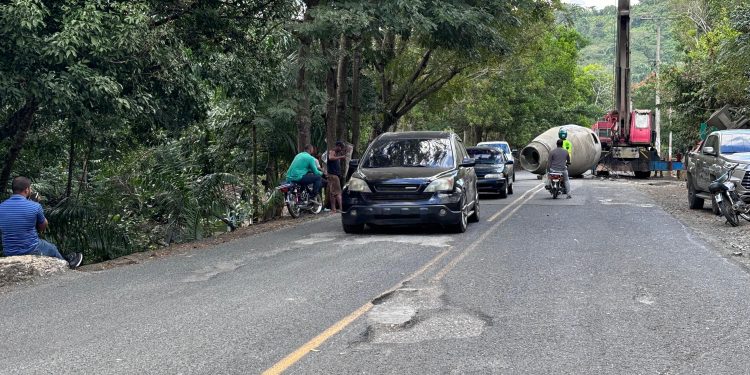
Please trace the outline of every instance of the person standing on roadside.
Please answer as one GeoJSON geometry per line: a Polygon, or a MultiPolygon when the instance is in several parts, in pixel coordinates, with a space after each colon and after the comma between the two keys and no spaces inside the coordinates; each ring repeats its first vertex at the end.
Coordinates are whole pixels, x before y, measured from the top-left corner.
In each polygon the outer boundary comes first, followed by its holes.
{"type": "Polygon", "coordinates": [[[47,229],[48,222],[44,215],[43,209],[39,203],[29,200],[32,192],[30,179],[24,177],[15,177],[12,182],[12,196],[0,204],[0,229],[2,236],[3,252],[5,256],[38,255],[52,257],[67,261],[71,269],[75,269],[82,263],[83,257],[81,253],[73,253],[66,257],[62,256],[55,245],[39,238],[39,233],[47,229]]]}
{"type": "Polygon", "coordinates": [[[346,159],[346,155],[343,152],[345,146],[342,141],[336,141],[334,148],[328,151],[327,160],[327,172],[329,176],[329,183],[332,176],[336,176],[337,183],[339,183],[339,191],[341,187],[342,175],[341,160],[346,159]]]}
{"type": "Polygon", "coordinates": [[[341,210],[341,161],[347,158],[343,152],[345,147],[344,142],[338,141],[332,150],[328,150],[328,160],[326,164],[328,167],[328,192],[331,203],[331,212],[336,213],[337,209],[341,210]]]}

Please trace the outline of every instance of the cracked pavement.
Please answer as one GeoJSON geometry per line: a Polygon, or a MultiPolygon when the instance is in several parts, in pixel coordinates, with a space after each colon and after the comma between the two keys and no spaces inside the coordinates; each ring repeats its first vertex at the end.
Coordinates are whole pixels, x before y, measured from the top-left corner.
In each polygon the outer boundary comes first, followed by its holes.
{"type": "Polygon", "coordinates": [[[337,217],[331,215],[293,227],[130,266],[95,272],[72,272],[0,293],[0,370],[1,374],[74,373],[111,374],[150,373],[199,374],[245,374],[262,372],[345,317],[362,308],[357,317],[289,367],[288,373],[307,374],[336,373],[432,373],[583,374],[660,373],[738,374],[750,372],[750,330],[744,312],[750,309],[748,269],[723,256],[632,186],[595,180],[573,180],[573,200],[553,200],[545,190],[522,196],[539,183],[531,174],[518,173],[514,194],[508,199],[482,198],[482,222],[471,225],[464,235],[445,234],[440,228],[376,230],[360,236],[344,235],[337,217]]]}

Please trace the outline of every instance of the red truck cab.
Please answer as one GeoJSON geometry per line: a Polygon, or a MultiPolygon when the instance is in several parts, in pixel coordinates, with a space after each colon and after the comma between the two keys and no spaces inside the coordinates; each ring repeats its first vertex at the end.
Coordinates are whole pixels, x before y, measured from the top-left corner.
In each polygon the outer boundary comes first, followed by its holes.
{"type": "Polygon", "coordinates": [[[592,127],[592,129],[597,136],[599,137],[603,150],[607,150],[611,147],[612,143],[612,138],[614,130],[614,125],[611,121],[601,120],[595,123],[592,127]]]}
{"type": "Polygon", "coordinates": [[[637,145],[650,145],[652,141],[653,119],[652,112],[647,110],[636,110],[632,112],[630,128],[630,144],[637,145]]]}

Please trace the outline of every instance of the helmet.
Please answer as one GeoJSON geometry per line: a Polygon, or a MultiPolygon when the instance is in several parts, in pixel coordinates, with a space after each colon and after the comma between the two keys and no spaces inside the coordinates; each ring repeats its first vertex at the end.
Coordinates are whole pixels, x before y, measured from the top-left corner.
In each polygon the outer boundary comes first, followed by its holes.
{"type": "Polygon", "coordinates": [[[564,140],[566,139],[568,134],[567,130],[564,127],[559,129],[558,135],[560,139],[564,140]]]}

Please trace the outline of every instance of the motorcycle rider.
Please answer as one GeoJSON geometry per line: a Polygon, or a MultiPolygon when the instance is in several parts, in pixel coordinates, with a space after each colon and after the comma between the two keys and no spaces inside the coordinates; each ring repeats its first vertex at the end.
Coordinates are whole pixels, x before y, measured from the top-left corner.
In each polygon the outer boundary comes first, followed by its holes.
{"type": "Polygon", "coordinates": [[[317,199],[322,187],[322,179],[323,173],[318,167],[318,163],[316,159],[313,155],[315,148],[310,144],[305,146],[304,151],[296,155],[291,164],[286,174],[286,180],[304,186],[312,184],[313,186],[311,201],[319,203],[317,199]]]}
{"type": "Polygon", "coordinates": [[[559,139],[563,140],[563,145],[562,147],[567,151],[569,155],[572,155],[572,143],[568,140],[567,139],[568,132],[566,131],[568,130],[563,127],[561,127],[558,133],[559,139]]]}
{"type": "Polygon", "coordinates": [[[548,162],[549,170],[552,172],[562,173],[563,177],[564,185],[567,196],[568,199],[572,198],[570,182],[567,167],[570,163],[570,153],[564,149],[564,143],[563,139],[558,139],[556,145],[558,146],[550,153],[548,162]]]}

